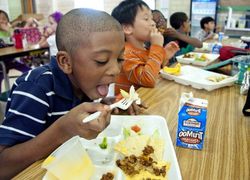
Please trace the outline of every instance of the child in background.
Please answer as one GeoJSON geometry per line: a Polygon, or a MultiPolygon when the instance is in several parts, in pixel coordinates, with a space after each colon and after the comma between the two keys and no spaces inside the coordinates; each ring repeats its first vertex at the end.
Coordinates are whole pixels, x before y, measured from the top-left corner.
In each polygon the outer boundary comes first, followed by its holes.
{"type": "MultiPolygon", "coordinates": [[[[124,52],[124,35],[121,25],[107,13],[91,9],[74,9],[64,15],[57,28],[56,35],[56,43],[59,50],[56,57],[52,57],[50,64],[34,69],[18,78],[13,86],[8,99],[7,107],[4,121],[0,128],[0,179],[9,179],[22,170],[36,161],[45,158],[59,146],[66,141],[76,135],[89,139],[95,138],[101,131],[107,127],[110,121],[110,111],[109,106],[99,103],[92,102],[93,100],[106,97],[109,84],[113,83],[117,74],[119,74],[121,67],[121,59],[118,58],[124,52]],[[102,111],[101,115],[96,119],[86,124],[81,121],[90,114],[97,111],[102,111]]],[[[134,114],[138,114],[135,103],[127,110],[134,114]]]]}
{"type": "Polygon", "coordinates": [[[215,22],[213,18],[211,17],[205,17],[201,19],[200,24],[201,30],[196,34],[196,38],[197,38],[201,41],[203,42],[210,39],[213,39],[214,35],[215,35],[213,31],[214,31],[215,27],[215,22]]]}
{"type": "Polygon", "coordinates": [[[55,34],[57,26],[63,15],[61,12],[56,11],[50,15],[49,14],[48,20],[50,25],[46,27],[53,31],[51,33],[47,35],[48,34],[43,34],[43,35],[39,43],[40,46],[43,47],[49,46],[50,48],[50,55],[52,56],[56,56],[57,50],[58,52],[56,45],[56,40],[55,34]]]}
{"type": "Polygon", "coordinates": [[[156,27],[162,34],[164,38],[164,46],[168,43],[167,41],[167,37],[168,37],[166,33],[167,31],[167,20],[162,13],[158,10],[152,10],[152,14],[154,22],[156,23],[156,27]]]}
{"type": "Polygon", "coordinates": [[[176,55],[184,54],[189,52],[193,51],[195,47],[200,48],[202,48],[202,43],[199,39],[195,38],[189,36],[190,30],[190,23],[186,14],[182,12],[176,12],[170,16],[170,25],[174,28],[167,28],[166,33],[167,37],[168,35],[169,37],[167,42],[173,41],[177,41],[179,45],[180,49],[180,50],[176,55]]]}
{"type": "Polygon", "coordinates": [[[148,5],[144,2],[140,0],[123,0],[112,12],[112,16],[118,20],[122,25],[126,40],[125,47],[124,57],[124,61],[122,71],[116,80],[115,89],[115,93],[118,94],[120,89],[128,91],[130,86],[133,85],[137,90],[140,86],[149,87],[154,87],[161,67],[166,65],[168,61],[179,49],[178,45],[173,42],[164,47],[163,46],[163,42],[164,40],[162,34],[158,31],[152,18],[152,14],[150,9],[148,5]],[[145,42],[150,42],[151,45],[149,49],[145,49],[145,42]]]}
{"type": "Polygon", "coordinates": [[[5,11],[1,10],[0,11],[0,38],[10,38],[12,33],[11,24],[10,24],[8,15],[5,11]]]}
{"type": "MultiPolygon", "coordinates": [[[[10,24],[9,18],[7,13],[5,11],[1,10],[0,11],[0,39],[3,39],[6,44],[10,43],[10,41],[12,34],[13,30],[10,24]]],[[[3,61],[6,68],[6,72],[8,73],[10,69],[14,69],[18,70],[22,72],[26,72],[31,69],[30,68],[30,67],[26,65],[26,64],[21,61],[14,59],[7,59],[3,60],[3,61]]],[[[0,66],[0,92],[1,90],[1,83],[3,79],[2,66],[0,66]]]]}

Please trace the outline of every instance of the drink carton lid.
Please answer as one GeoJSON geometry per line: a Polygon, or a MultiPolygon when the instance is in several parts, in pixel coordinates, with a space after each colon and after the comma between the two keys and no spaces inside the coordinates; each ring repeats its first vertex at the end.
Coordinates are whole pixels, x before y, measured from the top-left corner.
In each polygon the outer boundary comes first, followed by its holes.
{"type": "Polygon", "coordinates": [[[205,99],[195,98],[191,98],[184,104],[188,104],[201,107],[203,108],[207,108],[208,104],[208,101],[205,99]]]}

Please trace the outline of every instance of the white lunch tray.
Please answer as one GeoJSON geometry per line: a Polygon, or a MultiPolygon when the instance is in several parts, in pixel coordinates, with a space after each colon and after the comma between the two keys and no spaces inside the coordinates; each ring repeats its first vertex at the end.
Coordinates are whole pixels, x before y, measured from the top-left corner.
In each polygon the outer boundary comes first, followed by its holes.
{"type": "Polygon", "coordinates": [[[208,59],[209,60],[204,61],[200,61],[194,59],[196,58],[184,58],[184,55],[177,56],[176,58],[179,63],[187,64],[191,64],[199,66],[206,66],[211,63],[218,59],[220,55],[218,54],[202,53],[191,52],[186,54],[191,54],[197,56],[195,57],[199,57],[204,54],[208,59]]]}
{"type": "Polygon", "coordinates": [[[237,79],[238,78],[234,76],[234,77],[227,76],[227,77],[227,78],[219,82],[214,82],[207,80],[208,77],[213,76],[226,76],[218,73],[207,71],[200,68],[187,65],[181,67],[181,74],[179,75],[171,75],[161,70],[160,73],[162,77],[169,80],[173,80],[178,83],[185,85],[189,85],[197,89],[204,89],[208,91],[212,91],[212,90],[227,86],[230,86],[234,84],[234,83],[237,79]]]}
{"type": "MultiPolygon", "coordinates": [[[[171,139],[166,121],[163,117],[154,115],[128,116],[124,116],[112,115],[110,124],[103,132],[99,134],[97,138],[89,141],[81,138],[81,143],[88,153],[95,167],[95,172],[91,180],[98,180],[102,178],[102,174],[109,172],[114,172],[115,177],[113,178],[116,180],[126,180],[121,170],[116,166],[115,161],[117,160],[118,154],[113,149],[114,144],[123,139],[123,128],[129,128],[134,125],[139,125],[141,128],[141,133],[151,135],[157,130],[160,136],[164,141],[165,146],[164,151],[163,159],[168,162],[170,162],[170,169],[168,172],[168,177],[165,179],[174,180],[182,180],[182,179],[173,144],[171,139]],[[103,150],[99,148],[98,144],[102,141],[103,137],[107,137],[108,145],[109,148],[107,150],[103,150]]],[[[68,141],[55,150],[52,154],[54,156],[60,156],[60,151],[59,150],[63,148],[68,141]]],[[[52,180],[47,172],[42,180],[52,180]]]]}

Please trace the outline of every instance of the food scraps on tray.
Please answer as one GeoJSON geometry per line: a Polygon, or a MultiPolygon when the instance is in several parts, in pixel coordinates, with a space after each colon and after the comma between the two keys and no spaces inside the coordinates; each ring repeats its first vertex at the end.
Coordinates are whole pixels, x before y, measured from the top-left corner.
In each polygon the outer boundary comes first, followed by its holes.
{"type": "Polygon", "coordinates": [[[208,80],[212,82],[219,82],[227,78],[226,76],[221,75],[217,75],[215,76],[211,76],[207,77],[207,81],[208,80]]]}

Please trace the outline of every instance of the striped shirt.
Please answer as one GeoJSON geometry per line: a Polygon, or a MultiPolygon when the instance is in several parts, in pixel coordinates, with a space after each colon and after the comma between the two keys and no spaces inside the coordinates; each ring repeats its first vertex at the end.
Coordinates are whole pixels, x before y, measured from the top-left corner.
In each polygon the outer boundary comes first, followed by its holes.
{"type": "Polygon", "coordinates": [[[201,29],[200,32],[199,30],[195,36],[196,38],[203,42],[209,38],[214,37],[211,35],[215,34],[211,31],[209,32],[204,31],[206,30],[201,29]]]}
{"type": "MultiPolygon", "coordinates": [[[[50,64],[37,68],[26,73],[17,79],[12,88],[8,99],[5,116],[3,123],[0,127],[0,145],[9,146],[24,142],[36,136],[47,128],[60,117],[67,113],[72,108],[84,101],[79,99],[73,95],[72,85],[67,76],[59,68],[54,57],[52,57],[50,64]]],[[[85,101],[90,101],[87,97],[85,101]]]]}
{"type": "Polygon", "coordinates": [[[125,45],[124,60],[121,72],[116,79],[115,86],[115,94],[119,94],[121,88],[122,89],[128,91],[131,85],[134,85],[135,89],[137,89],[142,86],[147,87],[154,87],[163,61],[166,57],[165,49],[161,46],[155,45],[151,45],[149,50],[144,50],[133,47],[131,44],[127,43],[125,45]]]}

